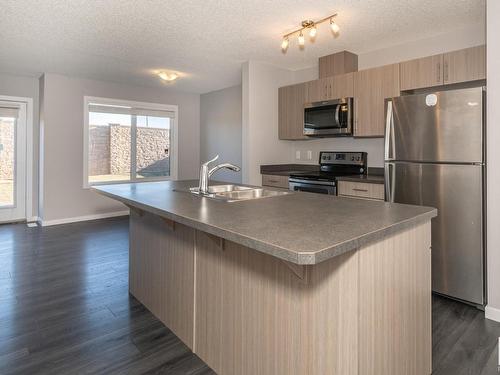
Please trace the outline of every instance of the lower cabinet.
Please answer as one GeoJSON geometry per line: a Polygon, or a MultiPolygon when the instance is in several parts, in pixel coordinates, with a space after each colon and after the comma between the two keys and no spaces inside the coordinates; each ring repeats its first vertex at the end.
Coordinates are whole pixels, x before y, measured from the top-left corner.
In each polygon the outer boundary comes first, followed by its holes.
{"type": "Polygon", "coordinates": [[[338,181],[338,195],[340,196],[356,198],[378,200],[384,200],[384,184],[367,183],[363,183],[348,181],[338,181]]]}
{"type": "Polygon", "coordinates": [[[297,265],[137,209],[131,209],[130,228],[130,292],[219,375],[244,375],[267,374],[279,375],[370,374],[398,374],[419,375],[431,373],[431,321],[430,222],[392,234],[374,243],[314,265],[297,265]]]}
{"type": "Polygon", "coordinates": [[[193,349],[194,309],[194,242],[195,230],[191,228],[136,209],[131,209],[130,218],[129,277],[129,291],[163,323],[177,335],[189,348],[193,349]]]}
{"type": "Polygon", "coordinates": [[[277,188],[288,189],[289,187],[289,177],[284,175],[273,175],[263,174],[262,177],[262,186],[276,187],[277,188]]]}

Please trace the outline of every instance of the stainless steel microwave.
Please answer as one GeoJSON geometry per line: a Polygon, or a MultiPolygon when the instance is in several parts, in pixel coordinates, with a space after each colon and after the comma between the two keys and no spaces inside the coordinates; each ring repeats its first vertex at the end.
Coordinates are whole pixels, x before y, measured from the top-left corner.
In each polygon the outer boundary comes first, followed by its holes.
{"type": "Polygon", "coordinates": [[[303,134],[309,136],[327,137],[330,136],[351,136],[353,125],[353,103],[354,101],[352,97],[338,99],[305,104],[304,109],[304,127],[303,134]]]}

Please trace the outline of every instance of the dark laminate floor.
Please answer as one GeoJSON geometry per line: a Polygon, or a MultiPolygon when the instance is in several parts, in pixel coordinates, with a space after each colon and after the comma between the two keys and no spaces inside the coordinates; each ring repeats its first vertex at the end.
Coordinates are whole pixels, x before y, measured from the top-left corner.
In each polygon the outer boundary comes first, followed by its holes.
{"type": "MultiPolygon", "coordinates": [[[[214,373],[128,293],[127,277],[128,267],[128,219],[120,218],[44,228],[28,228],[24,225],[0,225],[0,374],[209,374],[214,373]]],[[[471,307],[439,297],[433,297],[433,338],[434,374],[441,375],[481,374],[497,374],[497,344],[500,333],[500,324],[485,320],[482,312],[471,307]]]]}

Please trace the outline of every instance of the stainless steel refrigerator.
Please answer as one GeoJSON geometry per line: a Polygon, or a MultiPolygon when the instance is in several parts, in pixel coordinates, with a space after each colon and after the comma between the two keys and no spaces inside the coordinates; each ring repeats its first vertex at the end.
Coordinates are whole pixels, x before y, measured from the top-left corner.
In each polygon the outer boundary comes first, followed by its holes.
{"type": "Polygon", "coordinates": [[[432,287],[435,292],[478,305],[485,305],[485,230],[484,217],[485,207],[484,88],[481,87],[396,97],[386,100],[385,160],[386,200],[393,202],[437,207],[438,215],[432,222],[432,287]]]}

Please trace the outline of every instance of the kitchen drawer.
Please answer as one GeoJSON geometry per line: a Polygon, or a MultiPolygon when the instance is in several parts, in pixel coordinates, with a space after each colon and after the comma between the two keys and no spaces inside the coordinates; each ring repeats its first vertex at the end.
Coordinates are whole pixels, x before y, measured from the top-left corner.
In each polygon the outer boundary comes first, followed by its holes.
{"type": "Polygon", "coordinates": [[[287,189],[289,188],[288,181],[288,176],[278,175],[273,175],[263,174],[262,177],[262,185],[264,186],[268,186],[287,189]]]}
{"type": "Polygon", "coordinates": [[[341,196],[369,199],[384,200],[384,184],[362,183],[347,181],[338,181],[338,195],[341,196]]]}

